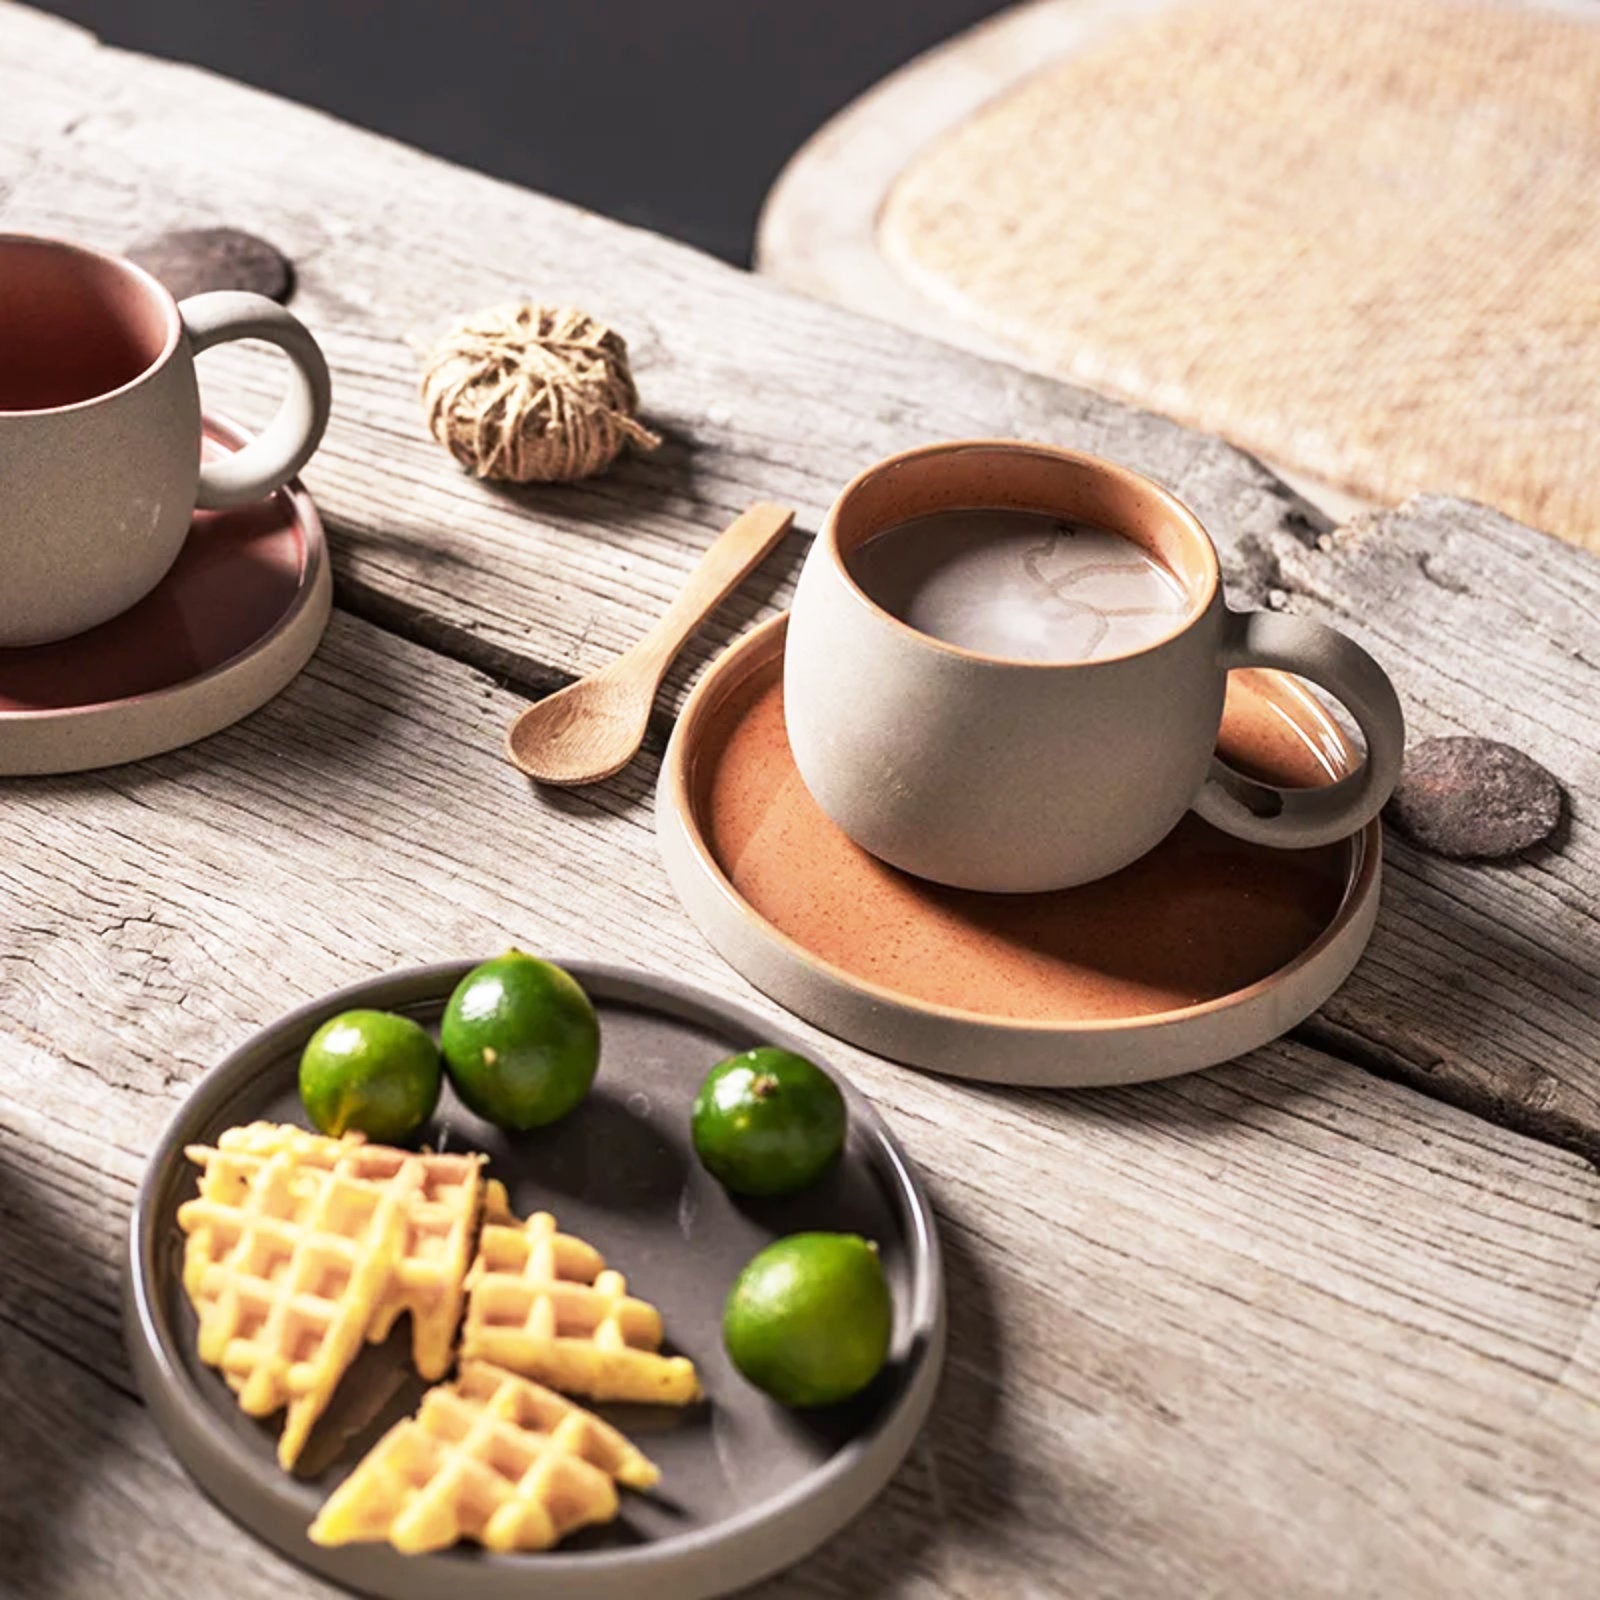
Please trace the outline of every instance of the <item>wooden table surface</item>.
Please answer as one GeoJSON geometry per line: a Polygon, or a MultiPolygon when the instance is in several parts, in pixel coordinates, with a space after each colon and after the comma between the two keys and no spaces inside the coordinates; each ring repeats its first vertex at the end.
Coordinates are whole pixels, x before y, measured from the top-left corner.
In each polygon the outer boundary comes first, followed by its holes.
{"type": "MultiPolygon", "coordinates": [[[[199,746],[122,770],[0,786],[0,1592],[29,1600],[329,1594],[238,1531],[183,1477],[135,1395],[120,1342],[117,1272],[132,1194],[157,1133],[203,1068],[283,1009],[384,968],[522,945],[674,972],[777,1016],[713,955],[676,904],[655,855],[650,794],[668,718],[713,652],[785,600],[809,534],[843,480],[886,451],[942,435],[1028,435],[1108,453],[1155,474],[1193,502],[1221,542],[1234,597],[1334,620],[1391,666],[1417,735],[1470,731],[1511,740],[1567,785],[1572,815],[1555,845],[1511,866],[1452,865],[1389,839],[1384,907],[1370,953],[1337,999],[1290,1037],[1225,1068],[1162,1085],[1076,1094],[989,1090],[917,1074],[814,1036],[883,1110],[925,1172],[945,1230],[953,1323],[948,1372],[925,1436],[875,1507],[766,1595],[1011,1597],[1586,1596],[1600,1579],[1600,834],[1600,562],[1472,506],[1429,499],[1336,533],[1262,467],[1217,441],[1041,378],[792,295],[677,246],[467,172],[198,72],[110,51],[73,28],[0,3],[0,225],[122,248],[171,226],[238,224],[279,243],[299,269],[295,305],[335,369],[335,418],[305,478],[330,527],[339,597],[325,644],[301,679],[261,713],[199,746]],[[522,294],[583,304],[626,330],[661,451],[580,488],[515,491],[471,482],[423,432],[412,345],[460,313],[522,294]],[[799,528],[678,665],[644,759],[594,791],[539,795],[499,759],[500,728],[523,699],[603,663],[663,607],[714,530],[756,497],[795,503],[799,528]]],[[[259,422],[276,391],[271,361],[231,350],[201,364],[209,403],[259,422]]]]}

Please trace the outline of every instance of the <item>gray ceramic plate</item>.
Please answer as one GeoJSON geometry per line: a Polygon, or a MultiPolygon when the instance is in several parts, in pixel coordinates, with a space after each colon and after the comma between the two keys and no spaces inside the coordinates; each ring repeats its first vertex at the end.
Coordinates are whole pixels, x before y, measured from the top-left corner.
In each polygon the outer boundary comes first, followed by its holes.
{"type": "Polygon", "coordinates": [[[697,1362],[708,1399],[692,1409],[605,1406],[604,1414],[636,1439],[663,1470],[657,1495],[625,1494],[621,1519],[538,1556],[490,1556],[471,1548],[407,1558],[380,1544],[322,1550],[303,1536],[321,1501],[384,1427],[413,1408],[423,1386],[408,1369],[406,1320],[386,1345],[365,1351],[315,1433],[303,1463],[311,1477],[290,1479],[274,1465],[276,1426],[246,1419],[219,1377],[194,1358],[195,1317],[181,1289],[182,1240],[174,1214],[196,1185],[182,1147],[254,1118],[304,1122],[296,1090],[297,1057],[310,1033],[329,1015],[358,1005],[403,1011],[433,1025],[469,962],[407,970],[333,994],[270,1025],[201,1079],[154,1151],[133,1212],[126,1289],[127,1328],[134,1370],[161,1429],[198,1484],[242,1525],[293,1559],[350,1588],[388,1600],[606,1599],[647,1593],[655,1600],[689,1600],[744,1586],[806,1555],[855,1515],[894,1473],[929,1409],[942,1359],[945,1325],[942,1272],[934,1216],[905,1155],[870,1105],[845,1083],[852,1127],[845,1161],[817,1187],[781,1202],[737,1203],[697,1164],[688,1136],[688,1108],[703,1072],[725,1055],[763,1042],[803,1048],[779,1029],[680,983],[576,962],[569,967],[598,1005],[603,1033],[601,1074],[582,1108],[552,1128],[514,1139],[475,1119],[446,1091],[428,1141],[440,1149],[483,1149],[520,1210],[550,1208],[566,1230],[591,1240],[663,1314],[670,1344],[697,1362]],[[817,1413],[788,1413],[742,1381],[722,1353],[720,1309],[737,1269],[772,1237],[811,1228],[852,1230],[878,1241],[894,1293],[897,1317],[890,1366],[859,1400],[817,1413]]]}

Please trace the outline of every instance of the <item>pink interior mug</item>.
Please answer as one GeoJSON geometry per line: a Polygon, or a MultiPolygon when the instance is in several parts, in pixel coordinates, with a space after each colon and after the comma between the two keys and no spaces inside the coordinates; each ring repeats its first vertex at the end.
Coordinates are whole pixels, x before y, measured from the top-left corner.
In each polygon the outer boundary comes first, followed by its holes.
{"type": "Polygon", "coordinates": [[[262,295],[225,291],[196,295],[179,304],[154,277],[128,261],[64,242],[22,235],[0,235],[0,648],[37,644],[80,633],[128,609],[160,582],[183,546],[194,509],[231,507],[266,495],[294,476],[318,446],[329,415],[330,385],[326,360],[299,319],[262,295]],[[201,410],[193,358],[206,348],[233,339],[260,339],[282,348],[290,363],[289,385],[275,416],[260,436],[235,454],[201,465],[201,410]]]}

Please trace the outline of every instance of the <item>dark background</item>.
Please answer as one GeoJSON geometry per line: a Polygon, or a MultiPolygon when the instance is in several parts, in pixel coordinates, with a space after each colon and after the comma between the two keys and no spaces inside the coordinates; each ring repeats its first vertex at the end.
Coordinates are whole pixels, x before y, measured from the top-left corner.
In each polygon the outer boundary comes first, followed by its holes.
{"type": "Polygon", "coordinates": [[[740,264],[748,264],[759,205],[786,158],[833,112],[910,57],[1000,7],[997,0],[515,0],[102,0],[34,0],[118,45],[196,63],[482,170],[683,239],[740,264]]]}

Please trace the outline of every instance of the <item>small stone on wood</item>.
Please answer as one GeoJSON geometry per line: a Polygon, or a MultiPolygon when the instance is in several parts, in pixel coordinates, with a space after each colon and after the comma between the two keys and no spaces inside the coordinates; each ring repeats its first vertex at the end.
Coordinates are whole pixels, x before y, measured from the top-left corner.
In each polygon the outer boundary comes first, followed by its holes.
{"type": "Polygon", "coordinates": [[[1560,821],[1563,801],[1561,786],[1547,769],[1519,750],[1507,744],[1483,738],[1458,736],[1425,739],[1408,750],[1401,779],[1385,814],[1411,842],[1435,854],[1456,859],[1494,859],[1516,855],[1547,839],[1560,821]]]}
{"type": "Polygon", "coordinates": [[[212,290],[240,290],[258,293],[281,303],[287,301],[293,289],[293,268],[285,256],[267,241],[237,228],[220,227],[169,231],[128,250],[129,258],[158,278],[177,299],[212,290]]]}

